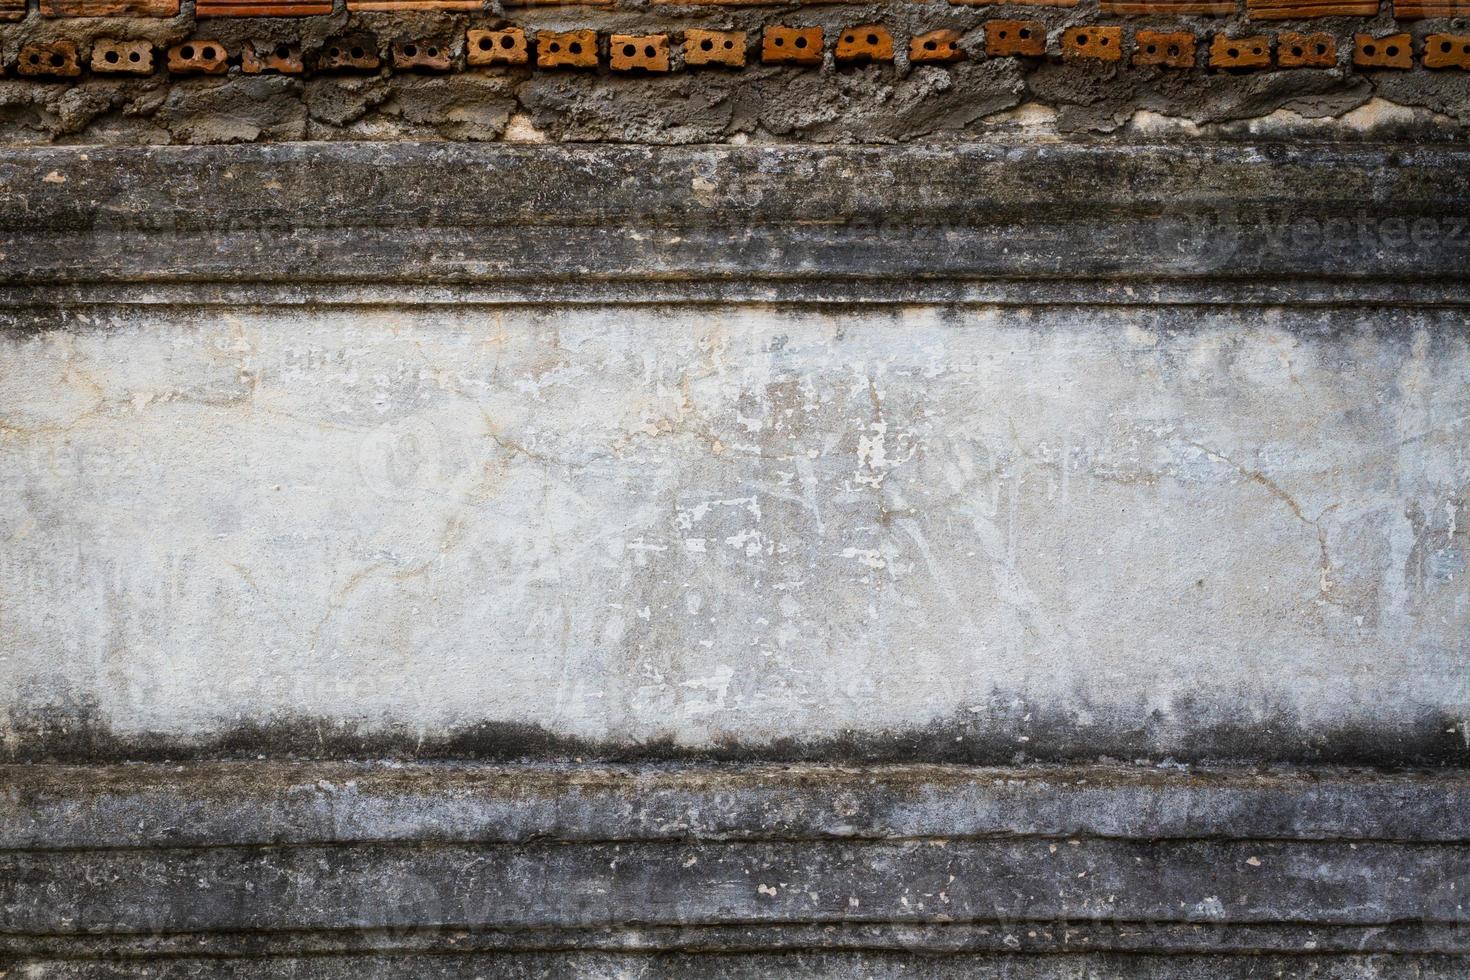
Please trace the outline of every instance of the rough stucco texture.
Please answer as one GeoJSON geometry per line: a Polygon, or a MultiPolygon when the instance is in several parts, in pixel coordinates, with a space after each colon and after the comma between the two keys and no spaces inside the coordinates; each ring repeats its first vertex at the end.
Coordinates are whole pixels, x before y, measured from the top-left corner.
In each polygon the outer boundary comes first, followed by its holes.
{"type": "Polygon", "coordinates": [[[431,736],[474,722],[522,723],[605,745],[653,740],[695,749],[956,723],[1004,733],[1016,754],[1028,753],[1029,726],[1064,722],[1082,731],[1155,726],[1160,752],[1182,747],[1182,731],[1220,723],[1327,733],[1356,726],[1452,727],[1465,715],[1470,459],[1465,440],[1470,344],[1454,313],[1127,308],[539,308],[532,307],[94,313],[0,335],[0,713],[8,739],[57,717],[88,717],[117,736],[198,737],[246,719],[308,719],[431,736]]]}

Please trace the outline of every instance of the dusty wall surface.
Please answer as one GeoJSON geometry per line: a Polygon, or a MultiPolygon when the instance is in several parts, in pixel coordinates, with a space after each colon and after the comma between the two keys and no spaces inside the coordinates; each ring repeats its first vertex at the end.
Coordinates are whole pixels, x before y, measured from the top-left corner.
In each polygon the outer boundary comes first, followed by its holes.
{"type": "Polygon", "coordinates": [[[704,750],[943,727],[952,754],[1100,753],[1190,754],[1212,728],[1284,754],[1349,751],[1351,740],[1405,732],[1433,747],[1466,716],[1465,493],[1470,474],[1463,423],[1470,351],[1455,315],[1384,308],[1339,311],[938,307],[810,310],[738,305],[701,310],[606,305],[595,308],[390,308],[264,313],[109,312],[4,340],[5,629],[3,664],[13,728],[91,714],[118,736],[209,736],[246,719],[409,731],[432,741],[489,720],[619,746],[651,741],[704,750]]]}

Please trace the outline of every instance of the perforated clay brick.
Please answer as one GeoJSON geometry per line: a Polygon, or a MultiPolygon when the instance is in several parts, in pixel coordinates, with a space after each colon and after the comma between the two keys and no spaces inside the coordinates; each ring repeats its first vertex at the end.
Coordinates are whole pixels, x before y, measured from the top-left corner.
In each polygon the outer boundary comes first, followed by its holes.
{"type": "Polygon", "coordinates": [[[1061,37],[1061,49],[1063,58],[1067,60],[1093,60],[1107,62],[1118,62],[1122,59],[1123,37],[1122,28],[1117,26],[1106,26],[1092,25],[1068,28],[1061,37]]]}
{"type": "Polygon", "coordinates": [[[466,38],[467,63],[472,66],[501,65],[526,65],[530,62],[529,42],[525,31],[517,26],[498,30],[468,30],[466,38]]]}
{"type": "Polygon", "coordinates": [[[839,35],[834,51],[834,59],[840,63],[891,62],[894,58],[894,47],[892,35],[886,27],[880,24],[864,24],[843,29],[839,35]]]}
{"type": "Polygon", "coordinates": [[[796,28],[783,25],[774,25],[764,28],[762,35],[762,61],[769,64],[781,64],[811,66],[820,64],[823,56],[823,30],[819,27],[796,28]]]}

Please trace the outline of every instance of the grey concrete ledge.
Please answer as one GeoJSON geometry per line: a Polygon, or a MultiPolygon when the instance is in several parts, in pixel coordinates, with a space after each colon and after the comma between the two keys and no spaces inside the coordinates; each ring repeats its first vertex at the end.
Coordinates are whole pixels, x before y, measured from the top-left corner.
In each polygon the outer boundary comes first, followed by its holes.
{"type": "MultiPolygon", "coordinates": [[[[727,980],[767,980],[772,977],[833,980],[884,980],[915,977],[962,978],[1001,976],[1013,980],[1230,980],[1267,976],[1291,980],[1391,980],[1402,977],[1417,980],[1457,980],[1465,975],[1465,958],[1454,956],[1344,955],[1340,956],[1258,955],[1219,956],[1095,955],[1075,953],[1029,958],[1022,954],[942,955],[886,952],[850,953],[804,951],[787,954],[613,954],[552,952],[485,957],[472,955],[392,955],[255,959],[178,959],[149,964],[147,976],[164,980],[206,977],[235,978],[287,976],[301,980],[397,980],[407,975],[426,980],[515,980],[553,976],[590,980],[720,978],[727,980]]],[[[27,965],[27,976],[48,980],[109,980],[139,976],[136,962],[45,961],[27,965]]]]}
{"type": "MultiPolygon", "coordinates": [[[[1011,969],[1007,976],[1148,976],[1152,967],[1125,954],[1145,951],[1174,965],[1161,976],[1194,976],[1196,954],[1252,954],[1294,976],[1453,976],[1470,952],[1465,804],[1470,784],[1462,772],[1178,770],[1134,767],[619,767],[241,763],[181,766],[7,767],[0,771],[0,964],[39,977],[128,975],[118,963],[159,976],[363,976],[392,962],[423,976],[512,976],[528,962],[559,974],[599,976],[684,962],[686,976],[729,976],[734,963],[825,964],[813,973],[777,968],[779,975],[882,975],[903,963],[1011,969]]],[[[1228,957],[1200,976],[1247,976],[1228,957]]]]}
{"type": "Polygon", "coordinates": [[[1060,142],[1027,146],[992,144],[892,147],[537,147],[425,144],[292,144],[275,146],[9,149],[0,154],[0,280],[15,283],[250,281],[476,283],[557,280],[570,284],[640,279],[719,281],[749,277],[924,280],[1006,277],[1030,279],[1317,276],[1350,280],[1460,281],[1470,257],[1470,149],[1458,146],[1164,144],[1098,145],[1060,142]]]}
{"type": "Polygon", "coordinates": [[[1403,281],[1311,277],[1218,279],[1152,277],[1148,281],[1110,278],[1040,280],[1014,277],[893,281],[830,278],[774,279],[752,277],[724,280],[521,281],[501,283],[424,284],[292,282],[152,282],[145,289],[127,282],[0,285],[0,330],[35,332],[38,312],[62,310],[63,317],[117,315],[136,309],[218,310],[245,306],[291,312],[310,307],[387,311],[416,309],[546,307],[568,309],[603,306],[720,308],[723,304],[763,304],[793,308],[808,306],[833,310],[938,304],[954,307],[1059,307],[1086,308],[1170,306],[1201,310],[1282,306],[1342,309],[1462,308],[1470,305],[1470,283],[1452,279],[1403,281]]]}
{"type": "Polygon", "coordinates": [[[764,765],[413,764],[332,762],[222,762],[176,765],[0,766],[0,851],[410,842],[515,844],[534,841],[829,840],[1014,837],[1187,839],[1226,837],[1248,840],[1470,843],[1470,773],[1458,768],[1387,773],[1356,769],[1163,768],[1142,766],[764,765]]]}

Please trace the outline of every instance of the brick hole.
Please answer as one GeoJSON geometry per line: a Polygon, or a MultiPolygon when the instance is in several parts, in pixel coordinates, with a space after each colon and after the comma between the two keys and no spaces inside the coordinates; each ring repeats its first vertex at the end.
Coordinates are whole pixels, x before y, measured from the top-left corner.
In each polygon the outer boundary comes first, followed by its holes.
{"type": "Polygon", "coordinates": [[[998,37],[1004,40],[1007,36],[1007,30],[1000,30],[998,33],[998,37]]]}
{"type": "Polygon", "coordinates": [[[1234,58],[1238,57],[1239,53],[1238,49],[1232,47],[1227,50],[1228,57],[1234,58]]]}
{"type": "Polygon", "coordinates": [[[807,45],[807,41],[805,37],[798,37],[795,41],[795,46],[799,49],[804,49],[807,45]]]}
{"type": "Polygon", "coordinates": [[[1303,56],[1303,49],[1299,46],[1294,46],[1290,49],[1293,57],[1299,58],[1303,56]]]}
{"type": "Polygon", "coordinates": [[[1178,57],[1180,52],[1177,45],[1171,45],[1168,50],[1169,57],[1178,57]]]}
{"type": "Polygon", "coordinates": [[[1371,56],[1376,53],[1376,46],[1371,44],[1364,45],[1364,51],[1365,55],[1371,56]]]}
{"type": "Polygon", "coordinates": [[[1109,43],[1109,39],[1105,36],[1099,39],[1099,46],[1107,46],[1109,43]]]}
{"type": "Polygon", "coordinates": [[[1440,50],[1445,53],[1449,53],[1452,49],[1452,44],[1447,41],[1440,43],[1440,50]]]}
{"type": "Polygon", "coordinates": [[[192,46],[186,45],[180,49],[180,57],[187,60],[193,58],[195,53],[192,46]]]}
{"type": "Polygon", "coordinates": [[[503,48],[510,49],[515,46],[515,40],[511,36],[507,35],[501,38],[501,45],[503,48]]]}
{"type": "Polygon", "coordinates": [[[1077,41],[1079,45],[1085,45],[1089,43],[1089,39],[1088,35],[1084,34],[1078,34],[1077,37],[1077,41]]]}
{"type": "Polygon", "coordinates": [[[404,55],[410,58],[417,56],[417,45],[409,44],[404,46],[403,51],[404,55]]]}
{"type": "Polygon", "coordinates": [[[1325,44],[1319,43],[1315,47],[1315,53],[1319,56],[1325,55],[1327,52],[1327,48],[1325,44]]]}
{"type": "Polygon", "coordinates": [[[726,50],[729,50],[733,48],[733,42],[729,40],[726,40],[723,45],[726,50]]]}
{"type": "Polygon", "coordinates": [[[931,40],[925,42],[924,45],[925,50],[932,51],[937,50],[937,45],[935,41],[931,40]]]}
{"type": "Polygon", "coordinates": [[[1470,44],[1466,44],[1463,48],[1462,53],[1470,55],[1470,44]]]}
{"type": "Polygon", "coordinates": [[[560,51],[560,46],[558,42],[552,42],[550,45],[551,52],[555,53],[560,51]]]}
{"type": "Polygon", "coordinates": [[[488,38],[482,38],[478,41],[478,46],[481,51],[490,51],[493,45],[488,38]]]}
{"type": "Polygon", "coordinates": [[[64,57],[59,53],[53,53],[50,58],[50,62],[53,67],[61,67],[65,61],[64,57]]]}
{"type": "Polygon", "coordinates": [[[652,45],[646,45],[644,51],[645,57],[652,58],[656,55],[656,48],[652,45]]]}
{"type": "Polygon", "coordinates": [[[361,47],[353,47],[350,52],[351,57],[355,59],[359,59],[363,57],[365,53],[361,47]]]}
{"type": "Polygon", "coordinates": [[[129,54],[129,61],[133,63],[137,63],[141,61],[141,55],[135,51],[129,54]]]}
{"type": "Polygon", "coordinates": [[[32,53],[29,57],[29,63],[33,65],[39,65],[40,59],[38,54],[32,53]]]}
{"type": "Polygon", "coordinates": [[[340,57],[340,49],[335,47],[328,49],[328,57],[334,60],[340,57]]]}
{"type": "Polygon", "coordinates": [[[1398,50],[1396,45],[1390,45],[1386,50],[1387,55],[1391,57],[1396,56],[1398,50]]]}
{"type": "Polygon", "coordinates": [[[713,50],[713,42],[707,38],[700,43],[701,50],[708,51],[713,50]]]}
{"type": "Polygon", "coordinates": [[[1156,54],[1157,50],[1157,45],[1149,44],[1146,49],[1147,53],[1151,55],[1156,54]]]}
{"type": "Polygon", "coordinates": [[[1031,34],[1029,29],[1024,28],[1019,31],[1019,35],[1021,39],[1025,40],[1030,38],[1031,34]]]}
{"type": "Polygon", "coordinates": [[[879,39],[877,35],[871,33],[867,35],[866,40],[869,45],[876,45],[879,43],[879,39]]]}
{"type": "Polygon", "coordinates": [[[628,57],[633,57],[636,53],[636,48],[633,44],[624,45],[623,54],[628,57]]]}
{"type": "Polygon", "coordinates": [[[275,57],[284,60],[290,58],[290,50],[288,46],[284,44],[279,44],[275,50],[275,57]]]}
{"type": "Polygon", "coordinates": [[[116,64],[119,60],[118,53],[114,50],[109,50],[104,55],[104,60],[111,64],[116,64]]]}
{"type": "Polygon", "coordinates": [[[569,46],[570,53],[575,55],[581,53],[582,47],[580,42],[572,42],[569,46]]]}
{"type": "Polygon", "coordinates": [[[780,37],[776,37],[773,42],[774,45],[778,47],[784,46],[784,39],[780,37]]]}
{"type": "Polygon", "coordinates": [[[215,57],[215,50],[211,47],[205,47],[202,52],[202,56],[207,60],[213,60],[215,57]]]}

